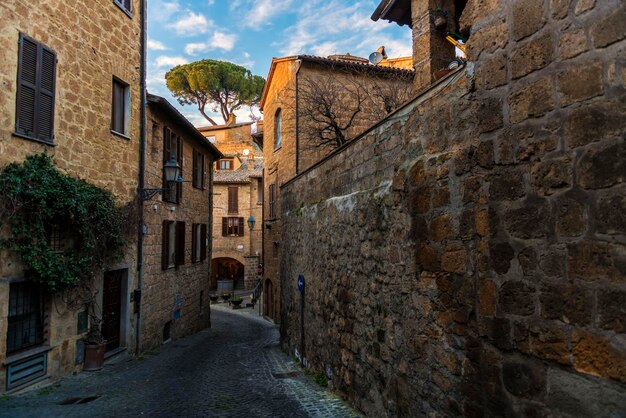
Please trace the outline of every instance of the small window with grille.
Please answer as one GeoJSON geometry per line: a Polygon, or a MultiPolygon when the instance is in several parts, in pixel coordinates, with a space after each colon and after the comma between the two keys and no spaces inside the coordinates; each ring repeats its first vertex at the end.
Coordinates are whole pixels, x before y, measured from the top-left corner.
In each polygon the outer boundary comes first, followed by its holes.
{"type": "Polygon", "coordinates": [[[7,338],[7,354],[14,353],[35,346],[42,344],[44,341],[43,326],[43,299],[40,286],[32,282],[27,281],[23,282],[11,283],[9,291],[9,306],[7,338]]]}

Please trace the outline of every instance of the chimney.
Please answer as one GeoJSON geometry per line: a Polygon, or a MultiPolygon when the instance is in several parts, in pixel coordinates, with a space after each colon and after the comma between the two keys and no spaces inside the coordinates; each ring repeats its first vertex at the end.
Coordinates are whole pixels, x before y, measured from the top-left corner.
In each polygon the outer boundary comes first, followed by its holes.
{"type": "Polygon", "coordinates": [[[429,0],[411,0],[411,16],[413,36],[413,64],[416,72],[415,81],[415,87],[419,90],[428,86],[435,81],[434,72],[447,67],[448,63],[455,58],[455,47],[445,39],[447,32],[456,30],[454,26],[455,5],[454,1],[448,0],[437,1],[429,0]],[[442,16],[446,17],[442,27],[442,16]]]}

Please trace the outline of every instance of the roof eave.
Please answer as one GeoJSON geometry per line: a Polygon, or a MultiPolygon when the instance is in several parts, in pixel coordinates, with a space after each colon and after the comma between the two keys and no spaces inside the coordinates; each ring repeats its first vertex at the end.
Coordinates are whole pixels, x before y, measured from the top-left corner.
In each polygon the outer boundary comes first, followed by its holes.
{"type": "Polygon", "coordinates": [[[164,98],[153,94],[147,93],[146,97],[149,104],[153,104],[163,111],[169,117],[173,118],[185,129],[186,129],[192,140],[203,146],[217,159],[223,158],[223,154],[200,133],[185,117],[164,98]]]}

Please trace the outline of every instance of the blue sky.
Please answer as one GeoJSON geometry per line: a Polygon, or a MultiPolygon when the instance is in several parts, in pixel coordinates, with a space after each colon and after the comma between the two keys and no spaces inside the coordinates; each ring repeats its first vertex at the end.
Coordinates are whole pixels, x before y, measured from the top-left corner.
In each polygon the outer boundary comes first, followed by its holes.
{"type": "MultiPolygon", "coordinates": [[[[170,94],[165,84],[164,75],[173,66],[205,58],[229,61],[245,66],[255,74],[267,77],[272,58],[299,54],[328,55],[336,53],[348,53],[365,57],[383,44],[390,57],[408,56],[411,52],[411,29],[384,21],[374,22],[369,18],[380,0],[149,0],[148,7],[148,90],[169,99],[195,126],[209,125],[194,106],[181,106],[170,94]]],[[[237,112],[238,121],[249,120],[250,110],[246,108],[237,112]]],[[[222,121],[221,117],[216,117],[218,123],[222,121]]]]}

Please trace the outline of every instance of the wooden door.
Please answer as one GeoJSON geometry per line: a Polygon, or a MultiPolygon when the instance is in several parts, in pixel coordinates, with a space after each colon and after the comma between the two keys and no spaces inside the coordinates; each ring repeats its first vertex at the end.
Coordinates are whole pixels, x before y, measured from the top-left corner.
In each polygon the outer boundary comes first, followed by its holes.
{"type": "Polygon", "coordinates": [[[103,287],[103,301],[102,310],[103,314],[102,333],[107,342],[106,347],[107,352],[120,346],[121,305],[121,294],[122,276],[125,270],[117,270],[111,271],[105,273],[103,287]]]}

